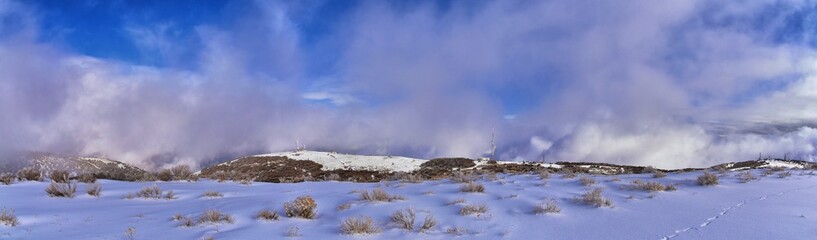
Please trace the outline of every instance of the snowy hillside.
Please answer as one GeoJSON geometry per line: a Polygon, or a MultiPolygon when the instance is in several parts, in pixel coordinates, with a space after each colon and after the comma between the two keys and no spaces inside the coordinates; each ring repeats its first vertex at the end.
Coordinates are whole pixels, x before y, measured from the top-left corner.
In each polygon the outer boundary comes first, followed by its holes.
{"type": "Polygon", "coordinates": [[[20,224],[13,227],[0,224],[0,239],[142,239],[284,239],[289,237],[303,239],[474,239],[811,239],[817,238],[817,175],[809,170],[772,171],[768,170],[720,173],[719,185],[700,186],[695,181],[702,171],[670,173],[665,177],[655,179],[651,173],[609,176],[580,174],[572,179],[556,172],[543,177],[537,174],[483,176],[475,182],[484,186],[484,192],[462,192],[462,184],[449,180],[425,181],[421,183],[382,182],[378,183],[320,182],[286,183],[255,183],[247,185],[231,182],[220,183],[209,180],[194,182],[126,182],[99,180],[102,188],[101,197],[97,198],[84,194],[88,185],[80,183],[78,196],[71,198],[48,197],[43,190],[50,184],[45,182],[18,182],[11,185],[0,185],[0,207],[14,210],[20,224]],[[315,219],[290,218],[284,215],[283,204],[303,195],[310,195],[318,205],[315,219]],[[349,217],[370,217],[381,231],[364,236],[343,235],[340,223],[349,217]],[[122,199],[127,195],[152,184],[175,194],[175,199],[122,199]],[[393,212],[411,207],[416,210],[415,230],[409,231],[401,228],[390,220],[393,212]],[[574,200],[595,187],[602,189],[602,197],[611,199],[612,207],[589,206],[574,200]],[[361,199],[361,191],[371,191],[379,188],[391,195],[403,197],[389,202],[369,202],[361,199]],[[195,223],[206,210],[218,210],[231,216],[232,223],[195,223]],[[677,190],[650,192],[634,188],[633,180],[676,186],[677,190]],[[255,219],[257,212],[266,208],[281,216],[276,222],[255,219]],[[558,213],[534,214],[534,208],[549,203],[561,209],[558,213]],[[421,234],[418,229],[428,215],[433,216],[437,224],[421,234]],[[487,207],[484,213],[462,215],[463,208],[471,205],[487,207]],[[177,213],[180,220],[187,217],[195,221],[189,226],[173,218],[177,213]],[[215,191],[223,196],[203,197],[206,191],[215,191]]]}
{"type": "Polygon", "coordinates": [[[392,171],[409,172],[417,169],[426,160],[395,156],[372,156],[347,154],[328,152],[306,151],[285,152],[255,155],[259,157],[268,156],[285,156],[291,159],[300,160],[310,160],[322,165],[324,171],[344,169],[382,171],[392,171]]]}

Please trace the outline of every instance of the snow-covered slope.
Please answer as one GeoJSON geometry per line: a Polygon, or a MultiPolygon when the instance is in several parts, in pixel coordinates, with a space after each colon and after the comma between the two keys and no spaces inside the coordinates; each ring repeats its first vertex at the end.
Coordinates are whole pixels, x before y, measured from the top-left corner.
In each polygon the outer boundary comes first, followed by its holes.
{"type": "Polygon", "coordinates": [[[0,169],[0,171],[14,172],[24,167],[32,167],[44,172],[49,172],[55,170],[63,170],[76,173],[101,173],[114,174],[137,175],[143,175],[145,171],[137,167],[117,161],[108,159],[84,157],[67,156],[45,153],[27,153],[19,156],[14,160],[16,164],[8,166],[8,169],[0,169]]]}
{"type": "Polygon", "coordinates": [[[347,169],[348,170],[361,170],[384,171],[410,172],[418,169],[425,160],[405,157],[393,156],[372,156],[345,154],[328,152],[308,151],[297,151],[295,152],[285,152],[255,155],[259,157],[268,156],[285,156],[292,159],[299,160],[310,160],[322,165],[324,171],[347,169]]]}
{"type": "Polygon", "coordinates": [[[196,182],[125,182],[100,180],[103,196],[96,198],[83,194],[88,185],[80,185],[78,198],[48,198],[44,191],[48,182],[24,182],[0,187],[0,207],[14,209],[21,225],[14,227],[0,225],[0,239],[126,239],[126,230],[132,227],[134,239],[286,239],[295,231],[299,239],[483,239],[780,239],[814,239],[817,234],[817,174],[807,170],[792,170],[789,177],[783,178],[778,174],[764,176],[764,170],[750,170],[759,180],[740,184],[737,171],[720,175],[720,185],[706,187],[697,185],[694,180],[701,172],[670,173],[667,177],[655,179],[649,174],[636,174],[612,176],[584,175],[571,179],[562,178],[560,174],[551,174],[550,179],[544,180],[537,175],[500,175],[494,180],[477,180],[486,187],[484,193],[460,193],[461,184],[447,180],[431,181],[416,184],[393,182],[372,183],[322,182],[286,183],[282,184],[258,183],[243,185],[232,182],[219,183],[207,180],[196,182]],[[438,225],[424,233],[403,230],[388,222],[392,212],[411,207],[417,211],[417,227],[427,215],[433,215],[438,225]],[[311,195],[317,203],[317,218],[312,220],[289,218],[283,215],[283,203],[302,195],[311,195]],[[370,215],[383,232],[364,237],[341,235],[339,225],[345,218],[370,215]],[[183,227],[171,218],[175,213],[194,218],[208,209],[216,209],[233,216],[235,223],[201,224],[192,227],[183,227]],[[174,191],[178,198],[173,200],[122,199],[123,195],[151,185],[174,191]],[[613,208],[597,208],[577,203],[573,199],[592,188],[604,188],[602,195],[612,200],[613,208]],[[376,203],[361,201],[358,191],[374,189],[380,187],[390,194],[403,196],[405,200],[376,203]],[[677,191],[650,193],[629,188],[630,182],[637,179],[677,185],[677,191]],[[559,214],[532,215],[534,206],[550,199],[562,209],[559,214]],[[461,216],[458,211],[467,204],[484,204],[489,211],[478,216],[461,216]],[[282,214],[280,220],[268,222],[255,219],[255,214],[264,207],[282,214]],[[201,197],[205,191],[217,191],[225,195],[220,198],[201,197]],[[582,186],[580,177],[594,178],[597,182],[591,186],[582,186]],[[461,198],[465,203],[451,203],[461,198]],[[337,207],[348,203],[346,210],[337,207]]]}

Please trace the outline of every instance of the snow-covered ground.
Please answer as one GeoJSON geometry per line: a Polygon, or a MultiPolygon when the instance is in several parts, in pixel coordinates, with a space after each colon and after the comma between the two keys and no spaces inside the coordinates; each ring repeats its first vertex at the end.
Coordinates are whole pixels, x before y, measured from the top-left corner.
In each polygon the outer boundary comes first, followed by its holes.
{"type": "Polygon", "coordinates": [[[132,227],[134,239],[202,239],[210,236],[216,239],[286,239],[291,228],[296,228],[300,239],[448,239],[454,237],[447,229],[458,227],[465,232],[459,239],[767,239],[817,239],[817,178],[806,170],[791,170],[792,176],[781,178],[776,175],[760,177],[762,170],[753,170],[760,180],[739,184],[736,171],[721,175],[720,185],[707,187],[697,185],[695,179],[701,172],[670,174],[664,178],[654,179],[648,174],[609,176],[582,175],[572,179],[563,179],[560,174],[552,174],[548,180],[542,180],[536,175],[499,175],[497,180],[479,180],[485,187],[485,193],[460,193],[460,184],[445,180],[416,183],[383,182],[379,183],[313,182],[279,184],[265,183],[241,184],[230,182],[220,183],[208,180],[196,182],[125,182],[100,180],[103,190],[100,199],[84,194],[86,185],[80,184],[78,196],[72,199],[47,197],[44,191],[48,182],[20,182],[7,186],[0,185],[0,207],[14,209],[21,225],[14,227],[0,225],[0,239],[124,239],[128,228],[132,227]],[[388,223],[393,211],[411,207],[417,210],[417,226],[429,213],[437,219],[439,225],[427,233],[408,232],[388,223]],[[208,209],[216,209],[232,215],[235,220],[232,224],[205,225],[182,227],[171,219],[174,213],[194,217],[208,209]],[[316,220],[283,217],[283,203],[302,195],[311,195],[318,204],[316,220]],[[338,227],[345,218],[370,215],[384,231],[378,234],[365,236],[342,235],[338,227]],[[593,187],[604,188],[603,195],[612,199],[614,208],[598,208],[578,204],[572,200],[593,187]],[[155,184],[165,190],[173,190],[178,198],[173,200],[121,199],[124,195],[155,184]],[[677,184],[678,191],[650,193],[626,188],[635,179],[677,184]],[[406,200],[376,203],[362,202],[356,190],[370,190],[380,187],[389,193],[403,196],[406,200]],[[459,210],[464,204],[446,204],[461,197],[468,204],[485,204],[489,209],[487,214],[480,216],[459,216],[459,210]],[[562,208],[559,214],[533,215],[533,206],[551,198],[562,208]],[[268,222],[254,219],[256,212],[267,207],[282,214],[281,220],[268,222]],[[597,183],[588,188],[578,181],[583,176],[593,177],[597,183]],[[225,195],[220,198],[202,198],[204,191],[217,191],[225,195]],[[352,202],[350,209],[338,211],[337,206],[352,202]]]}
{"type": "Polygon", "coordinates": [[[310,160],[322,165],[322,170],[327,171],[343,169],[382,171],[389,171],[410,172],[419,169],[421,164],[426,160],[395,156],[377,156],[355,155],[329,152],[309,151],[291,151],[285,152],[256,155],[260,157],[265,156],[285,156],[297,160],[310,160]]]}

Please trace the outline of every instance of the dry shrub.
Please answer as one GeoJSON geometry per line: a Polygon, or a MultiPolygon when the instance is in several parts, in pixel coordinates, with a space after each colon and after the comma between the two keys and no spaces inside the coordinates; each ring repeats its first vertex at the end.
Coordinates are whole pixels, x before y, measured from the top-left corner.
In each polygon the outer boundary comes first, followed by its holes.
{"type": "Polygon", "coordinates": [[[164,169],[156,173],[155,174],[156,178],[161,181],[173,181],[173,174],[171,170],[169,169],[164,169]]]}
{"type": "Polygon", "coordinates": [[[179,216],[178,220],[179,224],[178,226],[189,227],[193,227],[196,225],[196,221],[189,217],[177,215],[179,216]]]}
{"type": "Polygon", "coordinates": [[[327,175],[323,178],[327,181],[340,181],[341,178],[339,174],[336,173],[332,173],[332,174],[327,175]]]}
{"type": "Polygon", "coordinates": [[[481,193],[484,192],[485,189],[483,185],[479,183],[469,182],[470,183],[466,183],[461,186],[461,192],[477,192],[481,193]]]}
{"type": "Polygon", "coordinates": [[[3,208],[0,212],[0,223],[12,227],[16,226],[20,224],[15,214],[14,209],[9,209],[3,208]]]}
{"type": "Polygon", "coordinates": [[[427,215],[424,220],[419,231],[421,232],[425,232],[430,230],[434,228],[437,224],[437,222],[435,219],[432,215],[427,215]]]}
{"type": "Polygon", "coordinates": [[[342,233],[347,235],[362,234],[371,234],[378,233],[382,230],[378,227],[377,227],[372,218],[368,216],[364,217],[354,217],[345,219],[342,223],[340,229],[342,233]]]}
{"type": "Polygon", "coordinates": [[[575,178],[577,174],[571,169],[569,168],[562,168],[560,171],[561,175],[562,173],[562,178],[569,179],[575,178]]]}
{"type": "Polygon", "coordinates": [[[299,227],[295,226],[291,226],[287,228],[287,232],[286,236],[290,238],[296,238],[301,236],[300,232],[299,231],[299,227]]]}
{"type": "Polygon", "coordinates": [[[45,190],[50,197],[60,197],[73,198],[77,190],[77,186],[76,183],[68,182],[69,183],[52,182],[45,190]]]}
{"type": "Polygon", "coordinates": [[[124,233],[125,237],[125,239],[130,240],[135,240],[136,238],[136,228],[132,226],[131,226],[127,228],[124,233]]]}
{"type": "Polygon", "coordinates": [[[164,196],[165,199],[176,199],[176,198],[173,191],[171,190],[169,190],[164,196]]]}
{"type": "Polygon", "coordinates": [[[68,183],[70,179],[70,175],[67,171],[59,170],[55,170],[50,173],[49,178],[53,181],[59,183],[68,183]]]}
{"type": "Polygon", "coordinates": [[[214,198],[218,198],[223,197],[223,194],[219,193],[221,192],[213,191],[205,191],[202,196],[205,197],[214,198]]]}
{"type": "Polygon", "coordinates": [[[270,209],[262,209],[256,214],[256,218],[259,219],[271,221],[274,221],[279,219],[279,215],[277,212],[269,210],[270,209]]]}
{"type": "Polygon", "coordinates": [[[453,200],[446,203],[447,206],[458,204],[461,204],[466,202],[467,201],[463,198],[459,198],[454,200],[453,200]]]}
{"type": "Polygon", "coordinates": [[[551,200],[549,200],[549,201],[541,203],[535,206],[534,207],[533,213],[537,215],[547,214],[558,213],[561,211],[560,207],[557,205],[555,201],[551,200]]]}
{"type": "Polygon", "coordinates": [[[653,172],[653,178],[662,178],[667,176],[668,175],[664,172],[659,170],[657,170],[653,172]]]}
{"type": "Polygon", "coordinates": [[[168,191],[164,195],[162,189],[155,185],[153,185],[148,187],[144,187],[134,194],[135,193],[129,193],[122,198],[129,199],[137,198],[152,199],[175,199],[175,196],[172,190],[168,191]]]}
{"type": "Polygon", "coordinates": [[[199,216],[198,222],[199,224],[210,223],[216,224],[224,222],[227,223],[233,223],[234,221],[233,217],[218,210],[211,209],[206,211],[199,216]]]}
{"type": "Polygon", "coordinates": [[[595,184],[596,182],[594,178],[588,177],[581,177],[580,180],[581,184],[585,186],[589,186],[595,184]]]}
{"type": "Polygon", "coordinates": [[[93,174],[89,173],[78,174],[77,179],[78,181],[84,183],[95,183],[97,179],[93,174]]]}
{"type": "Polygon", "coordinates": [[[407,173],[403,173],[401,172],[397,174],[397,176],[400,181],[404,183],[421,183],[425,180],[419,175],[418,175],[407,173]]]}
{"type": "Polygon", "coordinates": [[[451,182],[460,183],[466,183],[475,181],[475,180],[479,177],[471,173],[466,173],[458,171],[453,173],[449,179],[451,182]]]}
{"type": "Polygon", "coordinates": [[[740,183],[746,183],[750,181],[756,180],[759,179],[755,176],[749,171],[744,171],[738,174],[738,178],[740,183]]]}
{"type": "Polygon", "coordinates": [[[583,194],[575,200],[578,202],[587,205],[598,207],[611,207],[612,203],[611,199],[603,197],[601,188],[595,188],[583,194]]]}
{"type": "Polygon", "coordinates": [[[787,171],[785,171],[778,174],[779,179],[780,178],[784,178],[788,177],[792,175],[791,172],[787,171]]]}
{"type": "Polygon", "coordinates": [[[351,202],[347,202],[337,206],[336,209],[336,211],[340,211],[349,210],[347,209],[351,208],[352,204],[351,202]]]}
{"type": "Polygon", "coordinates": [[[393,213],[390,217],[391,222],[396,225],[400,228],[410,231],[414,230],[414,225],[416,217],[416,214],[413,208],[408,208],[403,210],[399,210],[393,213]]]}
{"type": "Polygon", "coordinates": [[[42,173],[38,170],[34,168],[30,167],[25,167],[17,172],[17,177],[22,180],[31,181],[42,181],[43,179],[42,173]]]}
{"type": "Polygon", "coordinates": [[[728,172],[726,171],[728,170],[721,165],[716,165],[718,166],[714,166],[712,169],[716,171],[721,174],[728,172]]]}
{"type": "Polygon", "coordinates": [[[99,197],[102,189],[100,184],[96,183],[92,183],[87,185],[86,193],[89,195],[96,197],[99,197]]]}
{"type": "Polygon", "coordinates": [[[641,180],[633,180],[630,187],[631,189],[640,190],[651,192],[664,191],[673,191],[675,190],[675,186],[670,184],[664,185],[658,182],[645,182],[641,180]]]}
{"type": "Polygon", "coordinates": [[[454,226],[456,227],[451,227],[446,230],[446,233],[450,235],[460,236],[461,235],[465,235],[469,233],[470,232],[466,229],[462,227],[454,226]]]}
{"type": "Polygon", "coordinates": [[[4,185],[11,185],[15,180],[15,175],[11,173],[0,173],[0,183],[2,183],[4,185]]]}
{"type": "Polygon", "coordinates": [[[486,213],[488,210],[487,206],[484,204],[477,205],[475,204],[470,204],[472,205],[467,205],[462,207],[459,214],[463,216],[470,215],[478,215],[486,213]]]}
{"type": "Polygon", "coordinates": [[[297,198],[291,202],[285,202],[284,206],[285,213],[289,218],[296,217],[308,219],[314,219],[316,216],[316,211],[317,205],[315,201],[308,195],[297,197],[297,198]]]}
{"type": "Polygon", "coordinates": [[[404,200],[405,198],[401,196],[397,195],[390,195],[382,189],[378,188],[375,189],[370,192],[372,193],[370,193],[366,191],[361,192],[361,199],[365,201],[373,202],[377,201],[382,202],[389,202],[397,200],[404,200]]]}
{"type": "Polygon", "coordinates": [[[170,171],[172,175],[174,180],[198,181],[198,176],[194,173],[188,165],[179,165],[171,168],[170,171]]]}
{"type": "Polygon", "coordinates": [[[718,176],[709,172],[705,172],[705,173],[701,175],[697,178],[697,182],[698,184],[703,186],[718,185],[718,176]]]}
{"type": "Polygon", "coordinates": [[[538,173],[540,179],[543,180],[549,179],[550,176],[550,172],[547,170],[543,170],[538,173]]]}
{"type": "Polygon", "coordinates": [[[211,174],[210,173],[210,178],[213,179],[217,180],[219,182],[223,182],[229,179],[229,175],[227,172],[221,171],[217,171],[211,174]]]}

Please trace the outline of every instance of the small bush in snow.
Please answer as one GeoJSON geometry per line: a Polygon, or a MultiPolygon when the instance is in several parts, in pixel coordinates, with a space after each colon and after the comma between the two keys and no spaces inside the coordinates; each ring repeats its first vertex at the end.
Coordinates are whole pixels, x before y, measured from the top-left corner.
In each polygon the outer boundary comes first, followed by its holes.
{"type": "Polygon", "coordinates": [[[301,236],[300,232],[299,231],[299,227],[295,226],[292,226],[287,228],[287,232],[286,236],[290,238],[296,238],[301,236]]]}
{"type": "Polygon", "coordinates": [[[171,168],[170,171],[172,175],[174,180],[199,181],[198,180],[198,175],[194,174],[193,172],[188,165],[179,165],[171,168]]]}
{"type": "Polygon", "coordinates": [[[477,215],[486,213],[488,210],[487,206],[483,204],[479,205],[473,204],[469,205],[467,205],[462,207],[460,210],[460,215],[464,216],[469,215],[477,215]]]}
{"type": "Polygon", "coordinates": [[[421,226],[419,231],[421,232],[425,232],[430,230],[434,228],[437,224],[437,222],[433,216],[431,215],[427,215],[424,220],[422,225],[421,226]]]}
{"type": "Polygon", "coordinates": [[[653,178],[662,178],[667,176],[668,175],[664,172],[659,170],[657,170],[653,172],[653,178]]]}
{"type": "Polygon", "coordinates": [[[718,185],[718,176],[714,174],[707,172],[704,173],[697,178],[697,182],[698,184],[703,186],[718,185]]]}
{"type": "Polygon", "coordinates": [[[791,172],[787,171],[785,171],[778,174],[779,179],[780,178],[784,178],[788,177],[792,175],[791,172]]]}
{"type": "Polygon", "coordinates": [[[451,182],[460,183],[466,183],[475,181],[475,180],[479,177],[471,173],[466,173],[459,171],[453,173],[449,179],[451,182]]]}
{"type": "Polygon", "coordinates": [[[213,179],[217,180],[219,182],[223,182],[229,179],[229,175],[227,172],[221,171],[217,171],[211,174],[210,173],[210,178],[213,179]]]}
{"type": "Polygon", "coordinates": [[[38,170],[34,168],[30,167],[27,167],[22,169],[17,172],[17,176],[20,180],[33,181],[42,181],[43,179],[42,173],[38,170]]]}
{"type": "Polygon", "coordinates": [[[603,197],[601,188],[595,188],[583,194],[575,200],[578,202],[587,205],[599,207],[609,207],[613,205],[611,199],[603,197]]]}
{"type": "Polygon", "coordinates": [[[89,173],[82,173],[84,174],[79,174],[77,177],[77,181],[84,183],[95,183],[97,179],[93,174],[89,173]]]}
{"type": "Polygon", "coordinates": [[[341,225],[340,229],[342,233],[347,235],[362,234],[371,234],[378,233],[382,230],[378,227],[377,227],[372,218],[367,216],[368,217],[355,217],[349,218],[343,221],[341,225]]]}
{"type": "Polygon", "coordinates": [[[543,180],[549,179],[550,176],[550,172],[547,170],[543,170],[538,173],[540,179],[543,180]]]}
{"type": "Polygon", "coordinates": [[[15,181],[15,177],[14,174],[10,173],[0,173],[0,183],[2,183],[4,185],[10,185],[15,181]]]}
{"type": "Polygon", "coordinates": [[[187,227],[194,227],[196,224],[196,220],[195,222],[192,218],[184,216],[178,214],[173,217],[173,220],[178,222],[179,223],[178,226],[187,227]]]}
{"type": "Polygon", "coordinates": [[[466,229],[462,227],[458,227],[454,226],[456,227],[451,227],[446,230],[446,233],[450,235],[453,235],[458,236],[468,234],[469,231],[466,229]]]}
{"type": "Polygon", "coordinates": [[[3,208],[0,212],[0,223],[1,223],[5,225],[13,227],[19,225],[19,222],[15,214],[13,209],[9,209],[3,208]]]}
{"type": "Polygon", "coordinates": [[[153,185],[148,187],[144,187],[134,194],[135,193],[129,193],[122,198],[129,199],[137,198],[154,199],[163,199],[161,198],[170,199],[175,199],[175,196],[172,190],[164,194],[162,190],[157,185],[153,185]]]}
{"type": "Polygon", "coordinates": [[[556,203],[556,202],[552,200],[548,200],[550,201],[544,202],[539,204],[534,207],[533,213],[537,215],[547,214],[558,213],[562,210],[560,208],[556,203]]]}
{"type": "Polygon", "coordinates": [[[399,210],[393,213],[390,217],[392,223],[396,225],[400,228],[410,231],[414,230],[414,225],[416,217],[416,214],[413,208],[408,208],[403,210],[399,210]]]}
{"type": "Polygon", "coordinates": [[[97,183],[87,184],[86,194],[96,197],[99,197],[102,189],[100,185],[97,183]]]}
{"type": "Polygon", "coordinates": [[[213,191],[207,191],[202,194],[203,197],[214,198],[218,198],[223,197],[223,194],[219,193],[221,192],[213,191]]]}
{"type": "Polygon", "coordinates": [[[206,211],[199,216],[198,223],[203,224],[207,223],[211,223],[216,224],[224,222],[227,223],[233,223],[234,221],[233,217],[218,210],[214,210],[212,209],[206,211]]]}
{"type": "Polygon", "coordinates": [[[366,201],[373,202],[377,201],[384,202],[389,202],[397,200],[404,200],[405,198],[401,196],[397,195],[390,195],[382,189],[378,188],[375,189],[370,192],[366,191],[361,192],[361,199],[366,201]]]}
{"type": "Polygon", "coordinates": [[[136,228],[132,226],[129,226],[125,231],[124,236],[125,234],[125,239],[130,240],[135,240],[136,238],[136,228]]]}
{"type": "Polygon", "coordinates": [[[580,180],[581,184],[585,186],[589,186],[595,184],[596,182],[594,178],[588,177],[581,177],[580,180]]]}
{"type": "Polygon", "coordinates": [[[60,197],[73,198],[77,190],[77,186],[76,183],[69,182],[65,183],[56,182],[52,182],[45,190],[50,197],[60,197]]]}
{"type": "Polygon", "coordinates": [[[470,183],[466,183],[461,186],[461,192],[477,192],[481,193],[484,192],[485,189],[483,185],[479,183],[469,182],[470,183]]]}
{"type": "Polygon", "coordinates": [[[463,198],[459,198],[454,200],[453,200],[446,203],[447,206],[454,205],[464,203],[467,201],[463,198]]]}
{"type": "Polygon", "coordinates": [[[156,178],[161,181],[173,181],[173,174],[171,170],[169,169],[164,169],[155,174],[156,178]]]}
{"type": "Polygon", "coordinates": [[[326,175],[324,178],[325,180],[330,181],[339,181],[341,179],[340,175],[336,173],[331,173],[333,174],[326,175]]]}
{"type": "Polygon", "coordinates": [[[50,173],[49,178],[53,181],[59,183],[68,183],[70,179],[70,174],[66,171],[59,170],[55,170],[50,173]]]}
{"type": "Polygon", "coordinates": [[[665,191],[671,191],[675,190],[675,186],[670,184],[666,185],[664,185],[658,182],[646,182],[637,179],[637,180],[632,181],[630,188],[636,190],[641,190],[650,192],[665,191]]]}
{"type": "Polygon", "coordinates": [[[349,210],[347,209],[351,208],[352,204],[351,202],[347,202],[337,206],[336,209],[338,211],[349,210]]]}
{"type": "Polygon", "coordinates": [[[314,219],[316,215],[316,211],[317,205],[315,201],[308,195],[298,197],[293,201],[284,203],[284,210],[287,217],[296,217],[308,219],[314,219]]]}
{"type": "Polygon", "coordinates": [[[562,168],[560,171],[561,175],[562,173],[562,178],[569,179],[575,178],[576,176],[576,174],[572,169],[568,168],[562,168]]]}
{"type": "Polygon", "coordinates": [[[279,219],[279,215],[277,212],[269,210],[270,209],[263,209],[256,214],[256,218],[259,219],[271,221],[277,220],[279,219]]]}
{"type": "Polygon", "coordinates": [[[750,181],[756,180],[759,179],[755,176],[749,171],[744,171],[737,175],[740,183],[746,183],[750,181]]]}

